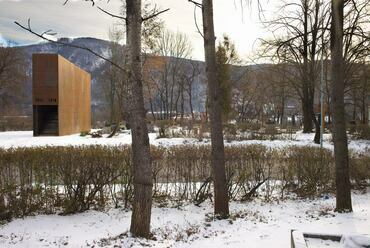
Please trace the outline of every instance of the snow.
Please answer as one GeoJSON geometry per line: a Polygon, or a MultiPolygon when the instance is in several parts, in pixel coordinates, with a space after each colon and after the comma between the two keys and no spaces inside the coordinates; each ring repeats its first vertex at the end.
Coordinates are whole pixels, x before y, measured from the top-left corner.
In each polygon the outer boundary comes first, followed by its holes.
{"type": "MultiPolygon", "coordinates": [[[[110,209],[105,212],[90,211],[69,216],[47,215],[42,215],[17,219],[0,227],[0,247],[59,247],[64,245],[70,247],[83,247],[95,245],[106,247],[137,247],[149,246],[160,248],[168,247],[181,248],[200,247],[204,248],[233,247],[255,248],[270,247],[290,247],[290,231],[294,229],[306,232],[352,235],[370,235],[370,193],[364,194],[353,193],[353,204],[354,212],[343,214],[334,213],[335,198],[311,200],[289,200],[282,202],[265,202],[257,199],[251,202],[245,203],[232,202],[230,206],[231,210],[231,218],[227,220],[213,220],[211,213],[213,209],[211,202],[207,202],[198,207],[190,203],[183,206],[160,208],[154,206],[152,216],[152,230],[156,240],[135,239],[126,234],[116,237],[129,230],[131,212],[120,209],[110,209]]],[[[316,247],[326,247],[319,245],[317,241],[308,241],[316,247]]]]}
{"type": "MultiPolygon", "coordinates": [[[[365,194],[353,194],[353,203],[354,213],[340,214],[334,213],[335,198],[310,200],[294,200],[267,202],[258,199],[247,203],[231,202],[231,218],[227,220],[212,220],[212,213],[213,207],[210,201],[203,203],[201,207],[197,207],[190,203],[186,203],[182,206],[160,208],[154,206],[152,214],[152,230],[156,240],[147,240],[131,238],[127,233],[130,225],[131,212],[121,209],[110,208],[103,212],[91,210],[83,213],[68,216],[50,215],[40,215],[17,219],[0,226],[0,247],[58,247],[62,246],[75,247],[97,246],[110,247],[139,247],[148,246],[161,248],[168,247],[182,248],[197,247],[250,247],[254,248],[265,247],[290,247],[290,230],[295,229],[304,232],[338,234],[343,234],[347,237],[354,237],[359,234],[370,234],[370,192],[365,194]]],[[[127,145],[131,143],[131,136],[128,130],[112,138],[92,138],[88,136],[82,137],[78,134],[60,137],[33,137],[31,131],[19,131],[15,132],[0,132],[0,148],[45,146],[118,145],[127,145]]],[[[226,145],[235,145],[260,144],[272,148],[282,148],[292,146],[319,146],[312,143],[314,134],[295,133],[292,140],[286,138],[279,140],[252,140],[225,142],[226,145]]],[[[195,145],[211,144],[209,140],[198,141],[197,139],[185,138],[157,139],[157,133],[149,133],[150,143],[157,146],[172,146],[188,144],[195,145]]],[[[358,153],[370,154],[370,140],[351,140],[348,147],[358,153]]],[[[307,243],[314,247],[328,247],[328,243],[309,239],[307,243]]],[[[331,134],[324,134],[324,147],[332,150],[331,134]]],[[[330,243],[331,247],[337,247],[330,243]]]]}
{"type": "MultiPolygon", "coordinates": [[[[320,145],[313,143],[314,135],[313,133],[308,134],[300,132],[296,132],[298,133],[294,134],[291,140],[286,137],[290,135],[285,135],[285,139],[281,140],[278,139],[274,140],[249,140],[237,142],[234,141],[230,143],[231,145],[238,144],[259,144],[264,145],[271,148],[282,148],[292,146],[313,146],[320,147],[320,145]]],[[[348,145],[349,149],[354,151],[358,153],[363,153],[370,152],[370,140],[350,140],[348,145]]],[[[334,148],[332,141],[332,134],[324,134],[323,137],[324,142],[323,143],[323,147],[332,151],[334,148]]]]}
{"type": "Polygon", "coordinates": [[[334,248],[358,248],[369,247],[370,243],[370,238],[369,236],[361,235],[342,235],[341,240],[337,242],[329,240],[325,240],[316,238],[306,238],[306,242],[305,242],[309,248],[325,248],[329,247],[334,248]]]}
{"type": "Polygon", "coordinates": [[[341,247],[348,248],[353,248],[370,247],[370,237],[355,235],[344,235],[341,240],[341,247]]]}
{"type": "MultiPolygon", "coordinates": [[[[11,132],[0,132],[0,148],[22,147],[45,146],[70,146],[93,145],[111,145],[115,146],[120,145],[126,145],[131,144],[131,136],[129,131],[126,131],[112,138],[106,138],[107,134],[102,138],[92,138],[89,136],[82,137],[78,134],[58,137],[48,137],[44,136],[38,137],[33,137],[32,131],[13,131],[11,132]]],[[[319,147],[319,145],[313,143],[313,138],[314,134],[306,134],[299,132],[294,134],[291,140],[286,137],[280,140],[256,140],[234,141],[229,142],[225,141],[225,145],[241,145],[260,144],[272,148],[282,148],[292,146],[315,146],[319,147]]],[[[193,145],[199,145],[210,144],[210,140],[206,139],[200,141],[194,138],[165,138],[157,139],[157,133],[149,133],[150,144],[158,146],[168,146],[192,144],[193,145]]],[[[366,153],[370,154],[370,140],[350,140],[349,145],[349,149],[359,153],[366,153]]],[[[333,145],[331,141],[331,134],[324,134],[324,147],[333,151],[333,145]]]]}
{"type": "Polygon", "coordinates": [[[328,240],[324,240],[318,239],[309,238],[305,240],[308,247],[313,248],[328,248],[326,247],[335,248],[341,248],[340,244],[341,243],[328,240]]]}

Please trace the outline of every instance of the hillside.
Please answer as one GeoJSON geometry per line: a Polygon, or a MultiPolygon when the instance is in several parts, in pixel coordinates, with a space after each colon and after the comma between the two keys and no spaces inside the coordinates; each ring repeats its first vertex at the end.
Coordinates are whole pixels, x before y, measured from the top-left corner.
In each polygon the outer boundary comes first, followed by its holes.
{"type": "MultiPolygon", "coordinates": [[[[99,77],[108,64],[103,60],[88,52],[81,49],[72,48],[67,46],[63,46],[47,42],[43,42],[41,43],[18,47],[23,50],[26,56],[26,64],[29,66],[27,70],[31,80],[32,68],[32,54],[37,53],[57,53],[89,72],[92,76],[92,98],[93,112],[98,111],[103,111],[104,106],[102,87],[99,87],[99,77]]],[[[183,60],[184,64],[197,63],[201,72],[194,81],[193,90],[193,102],[195,111],[204,111],[204,105],[206,97],[205,70],[203,61],[183,60]]],[[[109,41],[92,38],[78,38],[74,39],[62,38],[63,41],[74,45],[83,46],[92,50],[105,57],[109,57],[110,49],[110,43],[109,41]]],[[[233,80],[238,80],[245,73],[246,67],[238,66],[233,66],[232,75],[233,80]]],[[[31,98],[27,96],[26,101],[23,105],[27,106],[26,113],[30,113],[31,109],[31,98]]],[[[27,95],[31,96],[31,83],[27,83],[28,87],[26,91],[27,95]]]]}

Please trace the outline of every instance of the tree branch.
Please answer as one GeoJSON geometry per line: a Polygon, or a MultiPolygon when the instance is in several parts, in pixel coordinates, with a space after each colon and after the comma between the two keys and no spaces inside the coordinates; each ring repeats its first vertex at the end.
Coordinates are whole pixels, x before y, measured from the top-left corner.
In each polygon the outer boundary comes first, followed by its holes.
{"type": "Polygon", "coordinates": [[[151,15],[146,17],[142,17],[142,21],[144,22],[150,19],[157,17],[157,16],[170,10],[168,7],[167,9],[157,12],[151,15]]]}
{"type": "Polygon", "coordinates": [[[101,8],[102,7],[97,7],[99,10],[108,15],[112,17],[117,18],[122,20],[126,20],[126,17],[122,16],[116,15],[101,8]]]}
{"type": "MultiPolygon", "coordinates": [[[[96,5],[95,4],[95,0],[85,0],[83,1],[90,2],[92,3],[92,6],[96,5]]],[[[64,0],[66,1],[62,4],[65,5],[70,1],[68,0],[64,0]]],[[[109,0],[108,1],[109,3],[109,0]]]]}
{"type": "Polygon", "coordinates": [[[197,20],[196,11],[197,9],[196,8],[198,7],[194,6],[194,19],[195,25],[199,34],[200,34],[203,39],[204,37],[204,36],[199,27],[197,20]]]}
{"type": "Polygon", "coordinates": [[[193,0],[188,0],[188,2],[192,3],[197,7],[201,8],[204,6],[202,4],[197,2],[193,0]]]}
{"type": "Polygon", "coordinates": [[[45,35],[55,35],[55,33],[52,33],[51,30],[46,31],[42,33],[38,33],[32,30],[30,23],[30,19],[28,19],[28,25],[27,27],[21,24],[16,21],[14,23],[18,26],[32,34],[42,39],[52,43],[70,47],[84,50],[98,57],[114,66],[119,69],[123,71],[125,71],[125,69],[116,63],[105,57],[97,53],[91,49],[86,47],[76,45],[72,44],[65,43],[60,41],[55,41],[49,38],[45,37],[45,35]]]}

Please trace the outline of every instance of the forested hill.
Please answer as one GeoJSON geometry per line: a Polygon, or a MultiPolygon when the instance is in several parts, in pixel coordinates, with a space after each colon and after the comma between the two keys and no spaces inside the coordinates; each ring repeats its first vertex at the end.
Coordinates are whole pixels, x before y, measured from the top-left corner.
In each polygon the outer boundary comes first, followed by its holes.
{"type": "MultiPolygon", "coordinates": [[[[93,74],[95,72],[100,68],[104,61],[91,53],[82,49],[78,49],[47,42],[44,42],[32,45],[21,46],[25,53],[27,57],[27,61],[31,69],[31,62],[32,54],[37,53],[57,53],[61,55],[67,59],[71,61],[85,70],[93,74]]],[[[105,57],[109,57],[110,51],[110,42],[108,41],[92,38],[78,38],[74,39],[62,38],[61,40],[66,43],[70,43],[71,45],[75,45],[88,48],[101,55],[105,57]]]]}
{"type": "MultiPolygon", "coordinates": [[[[100,76],[107,67],[107,63],[102,59],[85,50],[69,47],[47,42],[43,42],[31,45],[23,46],[18,47],[23,50],[26,57],[27,71],[30,76],[32,72],[32,54],[37,53],[57,53],[69,60],[88,72],[92,74],[92,102],[93,106],[98,106],[92,110],[95,111],[101,111],[104,104],[104,93],[100,84],[101,79],[100,76]]],[[[203,111],[206,98],[206,86],[204,62],[185,59],[182,61],[184,65],[197,64],[200,70],[200,73],[194,81],[193,87],[193,102],[195,111],[203,111]]],[[[86,47],[109,59],[111,43],[109,41],[92,38],[76,38],[74,39],[62,38],[61,41],[74,45],[86,47]]],[[[239,66],[232,66],[231,75],[233,81],[239,81],[246,72],[247,67],[239,66]]],[[[21,105],[26,107],[25,112],[30,113],[31,107],[31,97],[26,97],[25,101],[27,101],[21,105]]],[[[26,95],[31,96],[31,81],[27,85],[26,95]]]]}

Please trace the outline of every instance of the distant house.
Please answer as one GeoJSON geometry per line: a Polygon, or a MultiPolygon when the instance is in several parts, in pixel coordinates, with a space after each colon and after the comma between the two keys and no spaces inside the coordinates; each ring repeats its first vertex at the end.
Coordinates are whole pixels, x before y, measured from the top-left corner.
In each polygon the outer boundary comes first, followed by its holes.
{"type": "Polygon", "coordinates": [[[34,136],[47,135],[53,135],[58,136],[90,131],[91,127],[91,89],[90,83],[91,79],[90,74],[81,69],[58,54],[34,54],[32,60],[33,65],[32,69],[33,73],[33,130],[34,136]]]}

